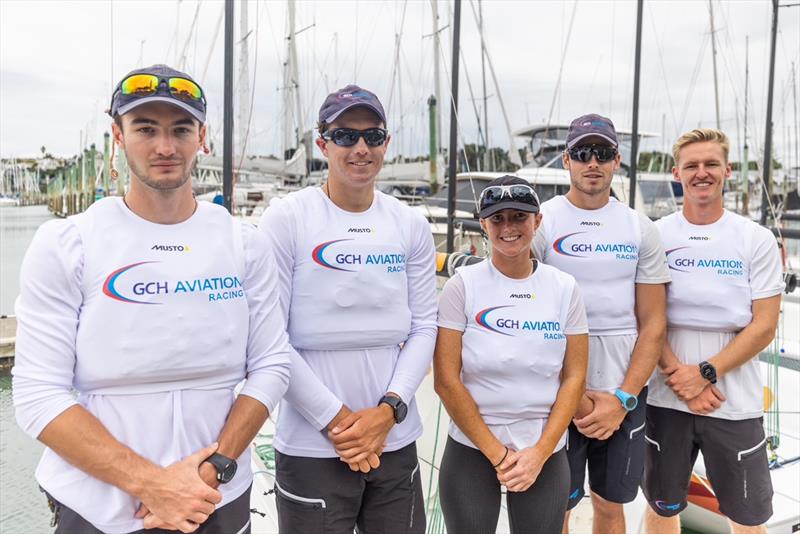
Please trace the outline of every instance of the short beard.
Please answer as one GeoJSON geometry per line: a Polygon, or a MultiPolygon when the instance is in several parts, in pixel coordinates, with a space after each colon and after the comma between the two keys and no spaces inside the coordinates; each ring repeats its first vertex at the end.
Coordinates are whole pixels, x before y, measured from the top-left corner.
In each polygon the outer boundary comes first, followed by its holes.
{"type": "Polygon", "coordinates": [[[611,182],[604,186],[598,189],[590,188],[585,188],[580,184],[579,180],[575,180],[571,178],[571,186],[582,193],[586,195],[593,196],[602,195],[609,191],[610,195],[611,182]]]}
{"type": "Polygon", "coordinates": [[[154,180],[134,163],[128,160],[128,165],[132,174],[138,178],[140,182],[152,189],[163,191],[175,190],[185,185],[187,181],[191,178],[191,170],[194,166],[194,161],[187,169],[186,173],[178,178],[177,180],[169,181],[160,181],[154,180]]]}

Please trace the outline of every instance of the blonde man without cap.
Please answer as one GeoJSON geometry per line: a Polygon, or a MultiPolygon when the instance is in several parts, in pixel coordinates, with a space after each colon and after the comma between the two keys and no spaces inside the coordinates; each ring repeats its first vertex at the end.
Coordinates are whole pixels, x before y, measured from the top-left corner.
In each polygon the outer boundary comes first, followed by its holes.
{"type": "Polygon", "coordinates": [[[763,388],[757,355],[772,341],[778,320],[783,281],[779,251],[772,233],[748,219],[725,210],[723,202],[724,184],[732,172],[728,158],[729,142],[723,131],[698,128],[679,137],[673,148],[675,164],[671,172],[684,188],[684,209],[656,222],[665,246],[672,278],[667,295],[667,340],[659,366],[650,383],[647,413],[647,446],[643,489],[650,505],[645,519],[648,534],[680,533],[679,513],[687,507],[687,493],[692,468],[698,453],[702,451],[708,477],[718,499],[721,512],[730,519],[732,533],[766,533],[764,524],[772,514],[772,489],[766,453],[763,420],[763,388]]]}

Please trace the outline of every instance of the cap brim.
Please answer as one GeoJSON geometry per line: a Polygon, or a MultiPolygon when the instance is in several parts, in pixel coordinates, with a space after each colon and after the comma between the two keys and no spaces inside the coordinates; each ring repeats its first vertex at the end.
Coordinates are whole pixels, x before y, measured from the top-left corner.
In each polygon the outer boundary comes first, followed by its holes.
{"type": "Polygon", "coordinates": [[[612,146],[616,147],[618,146],[618,142],[603,134],[599,133],[586,133],[574,139],[568,143],[567,147],[572,148],[580,141],[589,137],[598,137],[604,139],[609,142],[612,146]]]}
{"type": "Polygon", "coordinates": [[[205,114],[199,110],[186,103],[174,98],[158,95],[152,95],[154,96],[149,96],[138,98],[118,108],[117,113],[121,116],[142,105],[154,102],[163,102],[177,107],[187,112],[195,118],[201,123],[205,123],[205,114]]]}
{"type": "Polygon", "coordinates": [[[372,111],[381,119],[384,124],[386,124],[386,120],[382,112],[375,106],[371,104],[362,102],[354,102],[347,105],[341,109],[325,118],[323,122],[329,124],[336,120],[342,113],[356,107],[363,107],[368,109],[372,111]]]}
{"type": "Polygon", "coordinates": [[[496,213],[505,209],[510,209],[534,213],[539,213],[539,207],[530,204],[513,201],[508,201],[506,202],[501,202],[485,208],[479,212],[479,218],[484,219],[496,213]]]}

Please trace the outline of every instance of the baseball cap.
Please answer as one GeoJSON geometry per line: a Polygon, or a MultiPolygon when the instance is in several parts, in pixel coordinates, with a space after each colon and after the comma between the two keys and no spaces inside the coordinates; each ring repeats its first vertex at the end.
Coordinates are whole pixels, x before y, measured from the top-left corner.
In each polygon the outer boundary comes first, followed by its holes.
{"type": "Polygon", "coordinates": [[[112,95],[112,100],[109,114],[113,117],[124,114],[144,104],[154,102],[164,102],[180,108],[187,112],[203,124],[206,119],[206,102],[204,93],[197,83],[187,74],[163,64],[158,64],[148,67],[134,70],[125,75],[117,85],[112,95]],[[124,94],[123,87],[135,75],[151,75],[158,78],[158,84],[152,92],[143,94],[139,93],[124,94]],[[172,92],[177,88],[176,84],[185,84],[185,80],[189,82],[188,87],[196,91],[193,95],[180,91],[172,92]],[[187,94],[185,98],[179,95],[187,94]]]}
{"type": "Polygon", "coordinates": [[[619,146],[614,125],[610,119],[596,114],[588,114],[577,118],[571,122],[567,135],[567,148],[572,148],[578,144],[582,139],[589,137],[600,137],[606,140],[615,147],[619,146]]]}
{"type": "Polygon", "coordinates": [[[513,209],[537,214],[540,210],[540,205],[538,197],[530,183],[520,177],[509,175],[505,175],[490,182],[481,193],[479,204],[479,218],[484,219],[503,209],[513,209]]]}
{"type": "Polygon", "coordinates": [[[332,122],[344,112],[355,107],[365,107],[376,113],[383,123],[386,124],[386,119],[384,109],[378,97],[373,93],[356,85],[348,85],[327,96],[319,111],[319,123],[324,123],[328,124],[332,122]]]}

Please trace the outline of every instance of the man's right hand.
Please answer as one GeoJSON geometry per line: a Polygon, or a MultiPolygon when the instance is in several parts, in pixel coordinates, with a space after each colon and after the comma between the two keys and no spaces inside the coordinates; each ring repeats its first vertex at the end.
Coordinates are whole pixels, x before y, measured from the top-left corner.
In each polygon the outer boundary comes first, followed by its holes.
{"type": "Polygon", "coordinates": [[[199,477],[199,465],[216,451],[218,444],[214,443],[167,467],[159,470],[157,475],[138,497],[142,500],[142,505],[135,516],[144,518],[144,529],[172,527],[185,533],[194,532],[214,511],[216,506],[222,499],[221,493],[210,487],[199,477]]]}
{"type": "Polygon", "coordinates": [[[686,402],[688,408],[694,413],[702,415],[708,415],[719,409],[726,398],[715,385],[709,384],[699,395],[691,399],[686,402]]]}
{"type": "MultiPolygon", "coordinates": [[[[372,452],[366,458],[351,462],[341,458],[340,459],[346,462],[352,471],[359,471],[363,473],[367,473],[371,470],[380,466],[380,461],[379,457],[383,450],[383,446],[380,449],[372,452]]],[[[353,413],[344,403],[342,407],[335,417],[330,421],[326,428],[330,431],[335,428],[344,420],[353,413]]],[[[350,428],[348,426],[344,428],[350,428]]]]}

